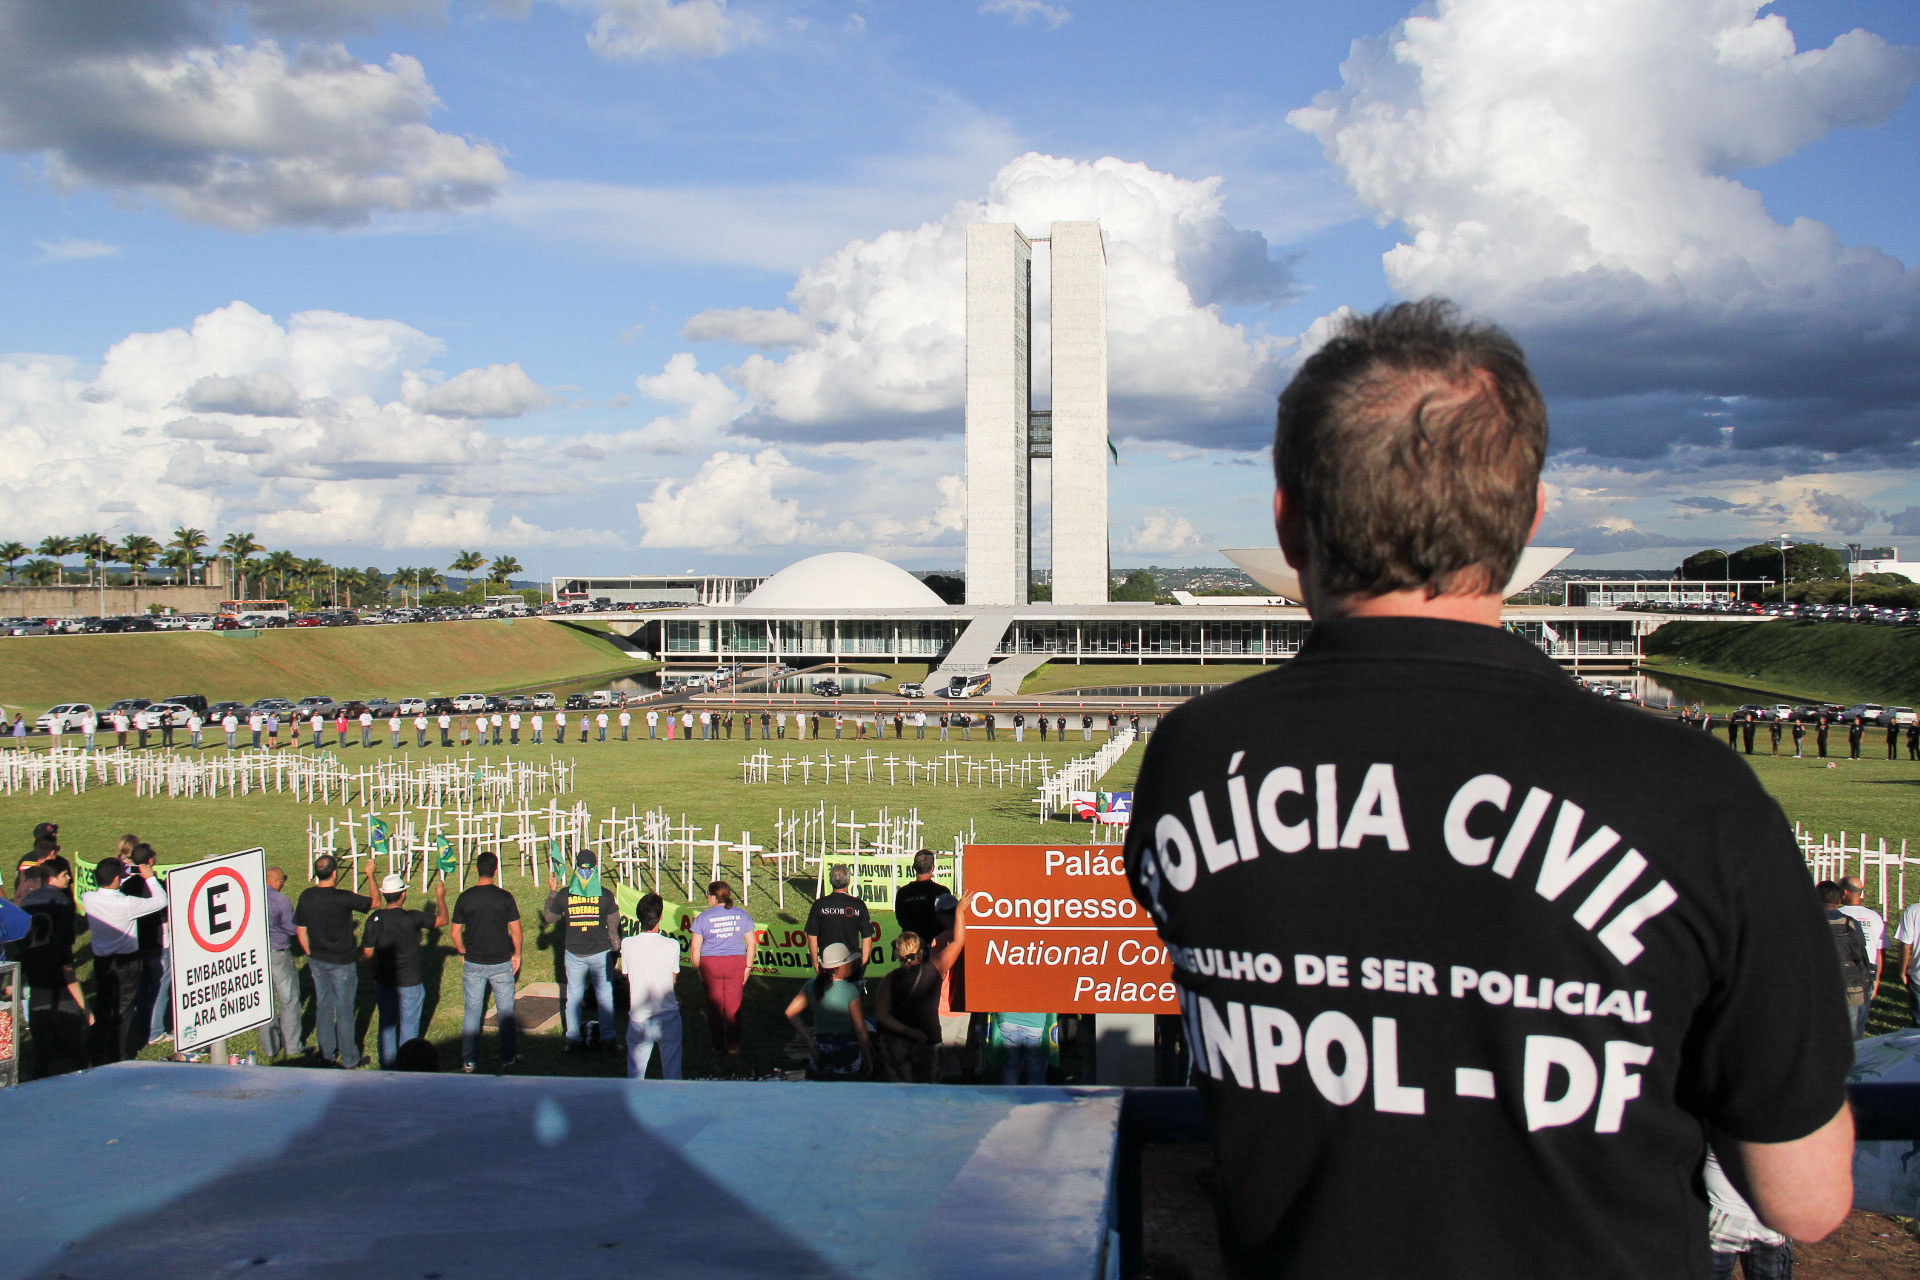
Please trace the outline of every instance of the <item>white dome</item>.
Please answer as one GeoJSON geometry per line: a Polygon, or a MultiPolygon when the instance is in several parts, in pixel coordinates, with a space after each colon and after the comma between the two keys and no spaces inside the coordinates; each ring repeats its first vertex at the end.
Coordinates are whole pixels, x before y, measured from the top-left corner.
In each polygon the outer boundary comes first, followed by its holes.
{"type": "Polygon", "coordinates": [[[833,552],[808,557],[782,569],[742,599],[738,607],[807,610],[838,609],[911,609],[943,606],[945,602],[926,585],[901,568],[876,556],[846,552],[833,552]]]}

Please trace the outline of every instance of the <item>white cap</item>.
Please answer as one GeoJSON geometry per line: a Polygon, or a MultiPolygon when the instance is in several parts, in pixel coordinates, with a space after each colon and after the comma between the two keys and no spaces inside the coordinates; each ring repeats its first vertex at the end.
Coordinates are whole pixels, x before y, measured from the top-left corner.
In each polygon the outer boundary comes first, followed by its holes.
{"type": "Polygon", "coordinates": [[[401,875],[394,873],[390,873],[383,878],[381,885],[382,894],[394,894],[402,892],[408,887],[408,883],[401,875]]]}

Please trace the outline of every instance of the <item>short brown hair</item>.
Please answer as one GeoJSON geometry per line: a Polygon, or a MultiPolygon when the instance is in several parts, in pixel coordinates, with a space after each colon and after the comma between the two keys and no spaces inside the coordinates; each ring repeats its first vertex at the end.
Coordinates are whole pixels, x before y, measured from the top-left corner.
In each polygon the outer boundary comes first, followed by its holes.
{"type": "Polygon", "coordinates": [[[1460,320],[1451,301],[1431,297],[1344,319],[1332,340],[1306,360],[1279,400],[1274,448],[1275,479],[1286,501],[1301,511],[1315,583],[1335,596],[1370,596],[1417,588],[1434,595],[1496,593],[1507,582],[1531,531],[1548,436],[1545,404],[1517,343],[1499,327],[1460,320]]]}

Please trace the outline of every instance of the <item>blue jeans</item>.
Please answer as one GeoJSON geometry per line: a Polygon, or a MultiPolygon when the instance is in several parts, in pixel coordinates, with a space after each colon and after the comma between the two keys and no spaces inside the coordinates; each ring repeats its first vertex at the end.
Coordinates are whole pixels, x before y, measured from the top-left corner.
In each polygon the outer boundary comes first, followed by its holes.
{"type": "Polygon", "coordinates": [[[315,991],[316,1034],[322,1058],[352,1069],[359,1065],[360,1055],[354,1032],[358,972],[356,964],[325,962],[309,958],[309,972],[315,991]]]}
{"type": "Polygon", "coordinates": [[[565,1038],[571,1044],[581,1043],[583,1038],[580,1014],[589,981],[593,984],[599,1019],[604,1034],[610,1035],[614,1006],[612,987],[608,971],[609,951],[601,951],[583,956],[566,951],[564,965],[567,988],[564,1020],[565,1038]]]}
{"type": "Polygon", "coordinates": [[[1724,1253],[1716,1251],[1712,1255],[1714,1280],[1729,1280],[1736,1275],[1736,1259],[1746,1280],[1791,1280],[1793,1269],[1793,1254],[1791,1244],[1772,1245],[1754,1241],[1741,1253],[1724,1253]]]}
{"type": "Polygon", "coordinates": [[[1002,1071],[1003,1085],[1028,1084],[1045,1085],[1048,1056],[1048,1048],[1043,1039],[1044,1033],[1042,1028],[1003,1022],[998,1025],[1005,1056],[1002,1071]]]}
{"type": "Polygon", "coordinates": [[[143,967],[139,999],[136,1009],[136,1027],[146,1043],[151,1043],[165,1034],[170,1017],[170,965],[167,950],[141,951],[143,967]]]}
{"type": "Polygon", "coordinates": [[[516,1028],[514,1016],[515,977],[511,960],[492,964],[478,964],[469,960],[463,962],[462,979],[464,1010],[462,1033],[462,1064],[467,1065],[477,1062],[477,1046],[483,1020],[488,988],[492,990],[500,1035],[500,1056],[503,1064],[514,1059],[516,1028]]]}
{"type": "Polygon", "coordinates": [[[424,984],[396,987],[376,983],[375,990],[379,1020],[378,1043],[379,1062],[383,1069],[391,1066],[399,1045],[419,1037],[421,1014],[424,1002],[424,984]]]}
{"type": "Polygon", "coordinates": [[[295,953],[288,948],[269,952],[269,968],[274,1000],[274,1020],[261,1030],[263,1048],[272,1056],[289,1056],[303,1052],[300,984],[295,953]]]}
{"type": "Polygon", "coordinates": [[[661,1051],[662,1079],[673,1080],[682,1079],[682,1020],[678,1005],[663,1010],[644,1020],[629,1022],[627,1034],[627,1077],[636,1080],[644,1078],[655,1047],[661,1051]]]}

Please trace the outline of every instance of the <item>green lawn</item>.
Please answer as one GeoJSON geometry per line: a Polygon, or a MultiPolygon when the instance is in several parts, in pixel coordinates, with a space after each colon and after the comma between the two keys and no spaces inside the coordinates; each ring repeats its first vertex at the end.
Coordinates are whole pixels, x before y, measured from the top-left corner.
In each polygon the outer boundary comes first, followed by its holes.
{"type": "Polygon", "coordinates": [[[1026,677],[1020,691],[1023,695],[1118,685],[1193,684],[1216,685],[1230,683],[1274,668],[1257,664],[1236,664],[1160,663],[1140,665],[1128,663],[1105,662],[1077,664],[1056,662],[1044,665],[1026,677]]]}
{"type": "Polygon", "coordinates": [[[1778,620],[1754,624],[1675,622],[1664,625],[1646,639],[1649,666],[1677,674],[1770,690],[1793,700],[1816,699],[1846,702],[1869,701],[1910,705],[1920,704],[1920,629],[1853,623],[1778,620]]]}
{"type": "Polygon", "coordinates": [[[31,718],[55,703],[84,700],[99,706],[127,696],[157,699],[180,693],[200,693],[215,701],[318,694],[337,698],[486,692],[589,680],[643,667],[603,638],[541,618],[222,633],[187,632],[84,636],[18,637],[0,641],[0,699],[9,713],[20,708],[31,718]]]}

